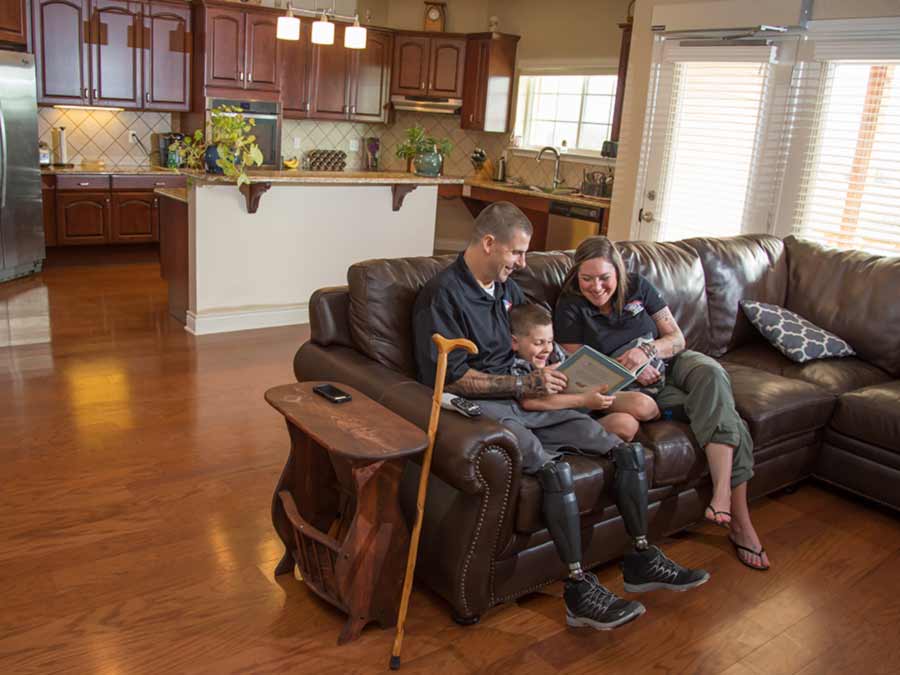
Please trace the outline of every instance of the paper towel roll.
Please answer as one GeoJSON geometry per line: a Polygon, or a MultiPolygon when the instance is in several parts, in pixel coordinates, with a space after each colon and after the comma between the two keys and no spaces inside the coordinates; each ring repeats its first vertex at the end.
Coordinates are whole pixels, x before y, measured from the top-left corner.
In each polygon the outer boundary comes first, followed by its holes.
{"type": "Polygon", "coordinates": [[[58,164],[68,164],[67,141],[67,136],[65,127],[57,127],[57,146],[58,164]]]}

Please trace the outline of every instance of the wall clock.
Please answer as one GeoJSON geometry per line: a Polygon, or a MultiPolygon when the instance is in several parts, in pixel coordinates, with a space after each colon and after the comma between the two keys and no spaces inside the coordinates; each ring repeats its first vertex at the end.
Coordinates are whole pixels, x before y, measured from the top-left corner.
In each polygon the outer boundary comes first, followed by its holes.
{"type": "Polygon", "coordinates": [[[434,32],[444,32],[446,19],[446,2],[431,2],[426,0],[425,5],[426,6],[424,24],[424,30],[434,32]]]}

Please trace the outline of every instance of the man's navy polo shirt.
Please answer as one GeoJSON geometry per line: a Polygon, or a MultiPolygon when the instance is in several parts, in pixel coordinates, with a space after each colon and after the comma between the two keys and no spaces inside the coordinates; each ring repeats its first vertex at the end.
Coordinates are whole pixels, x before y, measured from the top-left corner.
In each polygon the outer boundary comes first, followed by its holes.
{"type": "Polygon", "coordinates": [[[666,303],[653,285],[642,276],[635,274],[628,274],[628,287],[625,304],[621,313],[613,308],[609,315],[601,313],[589,300],[579,294],[564,294],[559,297],[554,314],[554,340],[564,344],[586,344],[608,356],[638,337],[650,335],[654,339],[659,338],[659,331],[652,316],[666,307],[666,303]]]}
{"type": "Polygon", "coordinates": [[[471,355],[463,350],[456,350],[449,355],[445,383],[449,384],[459,379],[470,368],[489,374],[509,374],[514,358],[508,314],[510,307],[526,302],[523,292],[514,281],[494,282],[494,298],[488,294],[475,278],[465,262],[464,254],[460,253],[456,260],[427,283],[417,295],[413,311],[413,338],[418,381],[429,386],[434,386],[437,357],[437,350],[431,338],[433,333],[438,333],[447,339],[466,338],[475,343],[479,354],[471,355]]]}

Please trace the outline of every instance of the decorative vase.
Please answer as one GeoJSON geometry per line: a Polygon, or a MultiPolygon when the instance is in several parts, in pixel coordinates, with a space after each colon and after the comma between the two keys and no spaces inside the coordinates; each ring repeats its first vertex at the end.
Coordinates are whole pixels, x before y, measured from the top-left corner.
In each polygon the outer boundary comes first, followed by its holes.
{"type": "Polygon", "coordinates": [[[440,175],[442,166],[442,156],[437,152],[428,152],[416,156],[414,160],[415,172],[417,175],[429,177],[436,177],[440,175]]]}
{"type": "Polygon", "coordinates": [[[217,165],[217,161],[219,157],[218,149],[217,145],[213,144],[208,146],[205,152],[204,157],[207,172],[215,174],[223,174],[224,172],[222,168],[217,165]]]}

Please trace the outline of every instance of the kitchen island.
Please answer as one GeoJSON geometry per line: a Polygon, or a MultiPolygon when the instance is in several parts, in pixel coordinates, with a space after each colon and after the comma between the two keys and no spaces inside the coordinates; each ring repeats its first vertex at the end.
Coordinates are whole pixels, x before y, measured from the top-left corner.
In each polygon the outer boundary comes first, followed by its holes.
{"type": "Polygon", "coordinates": [[[308,298],[317,288],[346,284],[346,273],[351,264],[366,259],[386,257],[429,256],[433,253],[438,185],[462,184],[462,178],[441,177],[431,178],[396,172],[351,172],[257,171],[250,174],[251,184],[238,191],[234,181],[218,175],[193,174],[184,193],[161,190],[161,254],[164,275],[172,289],[182,289],[183,306],[170,295],[170,313],[184,323],[187,330],[197,335],[296,324],[308,322],[308,298]]]}

